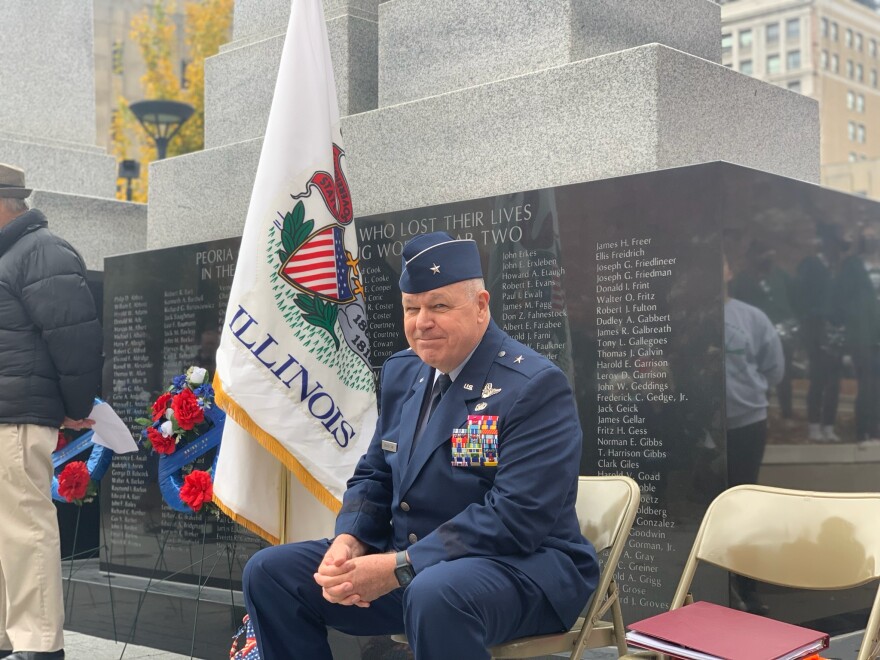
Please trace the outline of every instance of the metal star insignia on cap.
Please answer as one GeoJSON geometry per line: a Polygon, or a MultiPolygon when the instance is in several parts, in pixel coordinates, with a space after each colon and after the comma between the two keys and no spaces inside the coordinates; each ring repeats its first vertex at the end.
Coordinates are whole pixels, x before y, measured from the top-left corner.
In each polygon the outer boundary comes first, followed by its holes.
{"type": "Polygon", "coordinates": [[[440,272],[440,266],[434,263],[430,269],[434,274],[439,274],[440,272]]]}

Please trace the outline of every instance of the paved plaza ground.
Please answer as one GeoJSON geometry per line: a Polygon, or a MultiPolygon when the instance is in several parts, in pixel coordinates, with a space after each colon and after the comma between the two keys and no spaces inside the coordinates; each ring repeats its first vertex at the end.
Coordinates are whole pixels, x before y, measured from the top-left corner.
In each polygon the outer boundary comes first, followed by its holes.
{"type": "MultiPolygon", "coordinates": [[[[141,646],[124,646],[113,641],[69,631],[65,631],[66,660],[140,660],[144,659],[183,660],[190,657],[141,646]]],[[[830,649],[821,655],[829,660],[854,660],[857,655],[860,632],[838,637],[834,640],[830,649]]],[[[614,660],[617,656],[615,649],[601,649],[588,652],[584,655],[585,660],[614,660]]],[[[210,660],[226,660],[224,657],[210,660]]]]}

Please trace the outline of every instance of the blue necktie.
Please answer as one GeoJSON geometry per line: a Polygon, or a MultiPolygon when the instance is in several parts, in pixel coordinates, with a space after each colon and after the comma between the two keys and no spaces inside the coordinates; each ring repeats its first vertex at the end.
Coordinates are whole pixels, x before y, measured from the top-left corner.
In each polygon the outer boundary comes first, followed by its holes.
{"type": "Polygon", "coordinates": [[[441,374],[435,381],[431,396],[431,400],[426,420],[432,416],[443,396],[452,384],[451,378],[446,374],[441,374]]]}
{"type": "Polygon", "coordinates": [[[427,425],[429,419],[436,409],[441,399],[452,383],[451,378],[446,374],[442,374],[435,380],[428,404],[422,408],[422,415],[419,421],[413,441],[411,453],[414,450],[415,446],[427,425]]]}

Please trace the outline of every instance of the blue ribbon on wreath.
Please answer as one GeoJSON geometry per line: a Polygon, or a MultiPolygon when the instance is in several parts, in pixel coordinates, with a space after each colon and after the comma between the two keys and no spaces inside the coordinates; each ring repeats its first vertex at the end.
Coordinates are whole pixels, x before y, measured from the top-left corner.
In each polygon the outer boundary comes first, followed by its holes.
{"type": "MultiPolygon", "coordinates": [[[[180,490],[184,482],[183,468],[219,445],[221,440],[226,414],[216,406],[204,411],[205,419],[212,423],[212,428],[170,455],[163,455],[159,456],[158,481],[163,498],[170,508],[179,512],[193,514],[193,510],[180,499],[180,490]]],[[[216,467],[218,452],[211,469],[212,476],[216,467]]]]}
{"type": "MultiPolygon", "coordinates": [[[[91,445],[91,451],[86,465],[91,479],[98,482],[102,479],[110,465],[115,454],[111,449],[93,442],[94,431],[89,431],[78,437],[62,448],[52,453],[53,470],[57,471],[53,476],[51,492],[52,498],[59,502],[68,503],[66,499],[59,494],[58,469],[84,451],[91,445]]],[[[95,404],[103,402],[96,398],[95,404]]]]}

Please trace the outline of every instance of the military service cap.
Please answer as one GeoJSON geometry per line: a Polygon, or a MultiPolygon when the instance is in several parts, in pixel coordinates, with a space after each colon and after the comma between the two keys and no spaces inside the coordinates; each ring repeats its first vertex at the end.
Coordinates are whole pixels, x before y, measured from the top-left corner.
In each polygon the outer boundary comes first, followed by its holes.
{"type": "Polygon", "coordinates": [[[405,293],[421,293],[461,281],[483,277],[479,253],[475,241],[454,239],[445,232],[435,232],[418,236],[410,240],[404,247],[402,254],[402,274],[399,282],[400,290],[405,293]]]}

